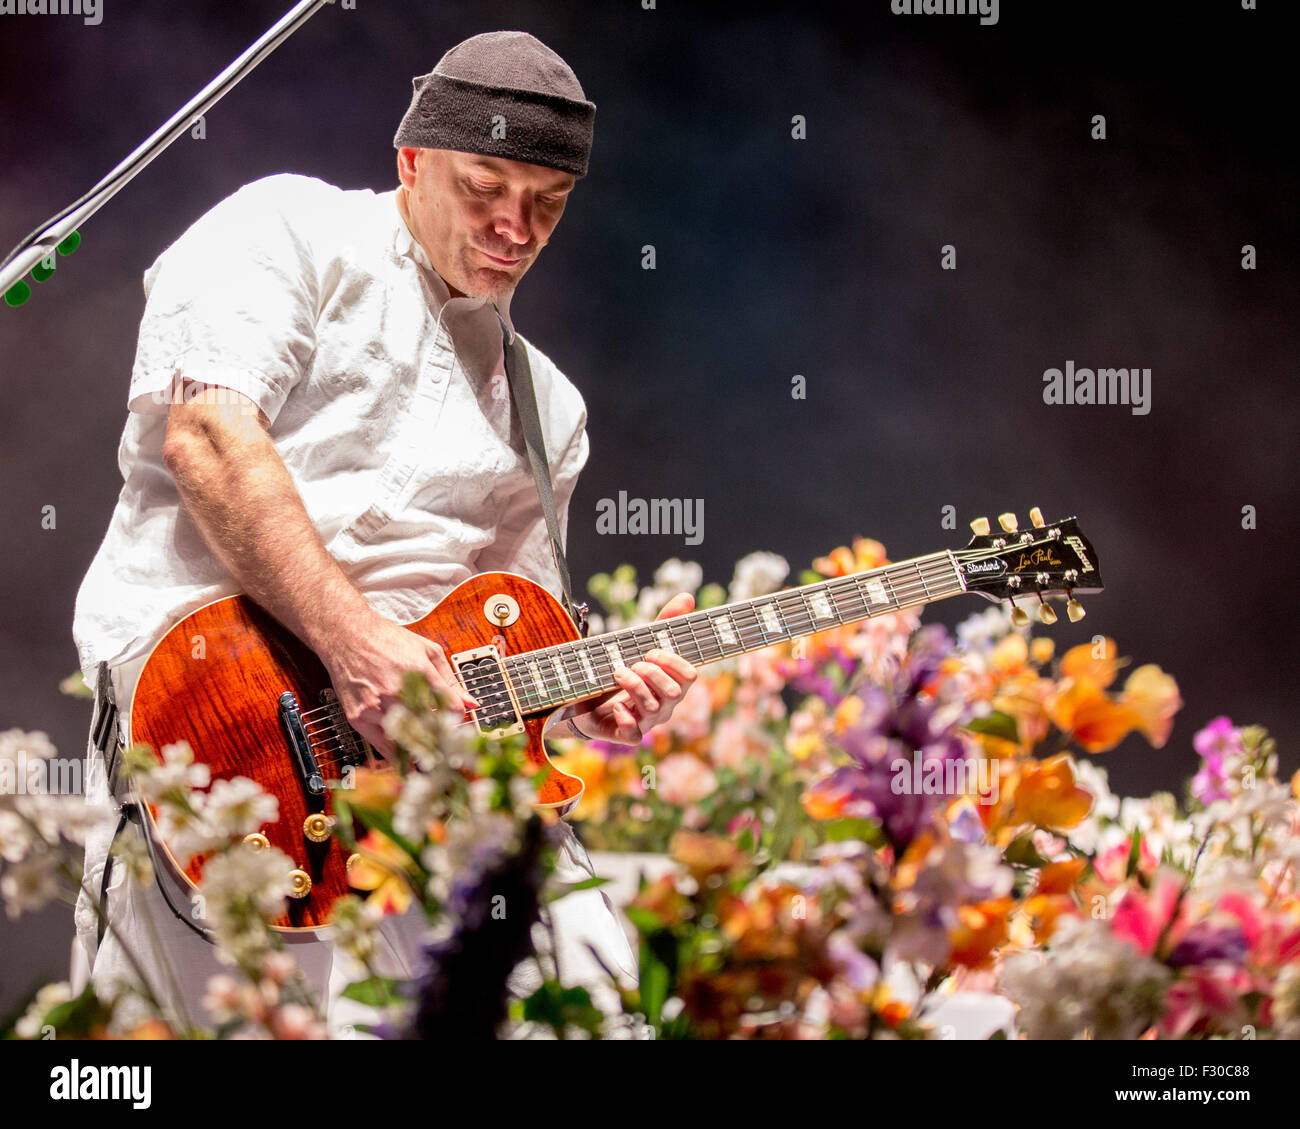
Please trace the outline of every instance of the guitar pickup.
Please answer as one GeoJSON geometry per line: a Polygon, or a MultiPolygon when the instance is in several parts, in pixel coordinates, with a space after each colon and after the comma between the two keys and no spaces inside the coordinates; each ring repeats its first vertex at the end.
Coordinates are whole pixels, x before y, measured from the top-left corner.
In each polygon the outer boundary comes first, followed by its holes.
{"type": "Polygon", "coordinates": [[[470,711],[473,721],[481,734],[498,738],[525,731],[522,713],[498,651],[494,646],[487,646],[453,654],[450,658],[466,691],[480,703],[480,708],[470,711]]]}

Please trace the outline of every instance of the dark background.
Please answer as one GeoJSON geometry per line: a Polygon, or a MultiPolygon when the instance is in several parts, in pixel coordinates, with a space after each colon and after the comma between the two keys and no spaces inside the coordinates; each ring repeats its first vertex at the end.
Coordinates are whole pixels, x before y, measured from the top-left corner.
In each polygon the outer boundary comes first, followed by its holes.
{"type": "MultiPolygon", "coordinates": [[[[199,215],[246,181],[285,170],[381,191],[396,185],[391,138],[417,75],[463,37],[503,27],[530,31],[569,60],[598,109],[591,171],[513,305],[516,324],[566,371],[588,400],[592,454],[570,511],[570,563],[579,579],[628,559],[647,574],[670,555],[702,561],[708,578],[726,583],[736,558],[758,547],[781,552],[797,569],[856,533],[881,539],[896,560],[964,543],[968,518],[1040,505],[1049,518],[1077,513],[1100,554],[1107,587],[1082,623],[1052,629],[1061,648],[1106,632],[1134,662],[1157,662],[1177,677],[1187,703],[1164,750],[1134,738],[1103,758],[1118,792],[1177,787],[1194,766],[1192,732],[1220,712],[1274,731],[1288,772],[1298,763],[1291,689],[1298,627],[1294,596],[1297,298],[1292,41],[1280,33],[1274,0],[1247,12],[1234,0],[1196,5],[1006,0],[996,27],[969,16],[892,16],[887,0],[850,5],[598,2],[428,3],[423,0],[358,0],[356,10],[326,7],[207,115],[207,140],[180,139],[86,226],[83,246],[20,310],[0,309],[3,570],[0,727],[44,728],[66,756],[83,749],[90,706],[61,697],[56,683],[77,666],[70,630],[75,592],[105,530],[121,481],[115,464],[146,268],[199,215]],[[704,544],[691,549],[678,537],[598,537],[595,504],[621,490],[637,497],[704,498],[704,544]],[[1043,405],[1042,372],[1065,365],[1152,368],[1152,409],[1043,405]],[[1090,140],[1091,115],[1106,115],[1109,140],[1090,140]],[[941,245],[957,246],[958,270],[940,271],[941,245]],[[1240,269],[1244,243],[1258,247],[1259,270],[1240,269]],[[791,139],[792,115],[806,115],[808,140],[791,139]],[[642,245],[656,246],[657,271],[641,270],[642,245]],[[790,398],[792,375],[807,377],[807,400],[790,398]],[[940,527],[945,505],[957,507],[959,531],[940,527]],[[1242,530],[1244,505],[1257,507],[1258,529],[1242,530]],[[45,505],[56,506],[57,528],[40,528],[45,505]]],[[[289,0],[104,0],[100,26],[73,17],[0,16],[0,249],[84,191],[289,8],[289,0]]],[[[3,926],[0,1009],[43,976],[63,976],[71,918],[61,910],[3,926]]],[[[949,624],[985,604],[967,597],[927,613],[949,624]]]]}

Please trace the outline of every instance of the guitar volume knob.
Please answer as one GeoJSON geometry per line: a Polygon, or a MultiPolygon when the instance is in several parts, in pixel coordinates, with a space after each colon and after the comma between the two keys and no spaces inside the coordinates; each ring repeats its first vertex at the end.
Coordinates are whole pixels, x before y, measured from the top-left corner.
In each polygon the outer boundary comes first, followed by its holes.
{"type": "Polygon", "coordinates": [[[305,837],[312,842],[319,843],[327,841],[330,837],[335,825],[333,817],[320,813],[314,813],[306,817],[303,826],[303,832],[305,837]]]}

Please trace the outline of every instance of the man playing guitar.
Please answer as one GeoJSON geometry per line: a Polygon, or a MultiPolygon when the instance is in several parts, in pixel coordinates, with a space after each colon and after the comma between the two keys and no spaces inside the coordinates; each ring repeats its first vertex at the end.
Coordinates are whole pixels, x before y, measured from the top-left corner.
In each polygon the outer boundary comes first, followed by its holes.
{"type": "MultiPolygon", "coordinates": [[[[125,482],[107,533],[78,594],[74,631],[86,680],[108,682],[121,713],[120,732],[90,743],[87,798],[106,800],[115,788],[108,768],[143,664],[167,628],[202,605],[242,591],[314,651],[328,672],[348,722],[383,756],[393,751],[380,723],[409,669],[472,709],[442,647],[405,628],[468,576],[490,571],[518,573],[558,591],[556,565],[504,378],[502,338],[514,289],[550,239],[577,179],[586,173],[595,108],[562,58],[524,32],[497,32],[466,39],[420,79],[395,140],[400,185],[394,192],[345,191],[311,178],[283,175],[252,182],[201,217],[151,268],[119,459],[125,482]]],[[[133,890],[120,871],[103,880],[115,819],[87,838],[84,886],[103,898],[115,929],[102,940],[87,892],[76,910],[80,955],[97,985],[132,975],[117,937],[179,971],[191,1015],[216,964],[211,949],[165,909],[157,889],[133,890]]],[[[664,649],[617,672],[618,690],[556,715],[569,735],[633,744],[668,716],[696,676],[692,664],[664,649]]],[[[560,522],[588,450],[582,396],[545,355],[526,342],[560,522]]],[[[633,956],[603,894],[591,889],[555,903],[556,927],[595,944],[609,965],[635,976],[633,956]]],[[[325,941],[291,938],[300,965],[330,1002],[331,1029],[347,1021],[332,991],[340,982],[325,941]]],[[[422,924],[417,914],[384,923],[392,974],[411,975],[422,924]]],[[[559,824],[560,864],[572,881],[591,876],[590,863],[568,824],[559,824]]],[[[682,594],[664,608],[664,617],[691,611],[692,598],[682,594]]]]}

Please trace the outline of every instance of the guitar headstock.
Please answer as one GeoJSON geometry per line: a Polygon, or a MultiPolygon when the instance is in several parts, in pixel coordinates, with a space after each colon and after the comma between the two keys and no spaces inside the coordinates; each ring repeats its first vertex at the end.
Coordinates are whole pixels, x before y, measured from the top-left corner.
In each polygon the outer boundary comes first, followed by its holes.
{"type": "Polygon", "coordinates": [[[1028,622],[1028,615],[1018,602],[1033,598],[1041,622],[1056,622],[1056,613],[1046,602],[1047,596],[1063,596],[1068,600],[1067,611],[1072,622],[1083,618],[1084,609],[1074,596],[1103,590],[1096,552],[1082,533],[1074,517],[1051,523],[1043,521],[1037,506],[1030,513],[1032,528],[1021,531],[1014,513],[1000,514],[1001,532],[992,532],[986,517],[970,523],[975,534],[967,547],[954,553],[968,591],[976,592],[993,601],[1012,600],[1014,621],[1020,626],[1028,622]]]}

